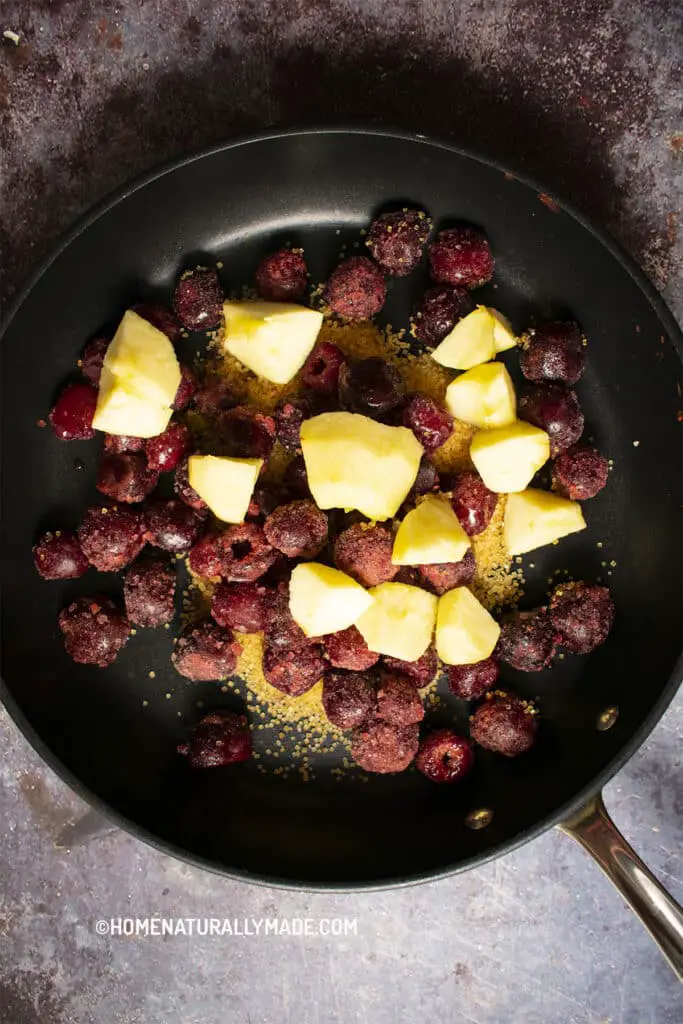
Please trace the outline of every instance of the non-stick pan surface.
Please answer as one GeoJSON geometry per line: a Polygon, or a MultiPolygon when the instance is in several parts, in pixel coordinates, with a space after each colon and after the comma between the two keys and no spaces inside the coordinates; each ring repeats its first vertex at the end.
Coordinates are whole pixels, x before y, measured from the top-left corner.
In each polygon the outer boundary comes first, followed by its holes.
{"type": "MultiPolygon", "coordinates": [[[[530,185],[450,146],[395,135],[327,129],[237,141],[173,165],[122,191],[81,222],[25,291],[2,338],[2,669],[8,705],[29,738],[72,785],[131,831],[177,854],[233,876],[311,887],[361,887],[400,883],[452,872],[511,848],[559,820],[616,770],[646,736],[671,698],[681,671],[683,570],[680,333],[652,287],[617,247],[530,185]],[[304,245],[314,279],[323,279],[379,207],[402,199],[426,206],[438,225],[459,217],[485,227],[497,259],[494,283],[481,290],[481,300],[502,309],[521,330],[535,318],[575,316],[589,337],[588,368],[578,387],[590,437],[615,461],[607,490],[585,506],[588,530],[525,558],[529,605],[543,598],[555,569],[610,583],[618,612],[607,644],[588,657],[560,660],[550,672],[533,674],[503,672],[503,684],[538,701],[543,716],[539,742],[532,753],[511,761],[479,751],[473,777],[457,787],[435,787],[414,771],[365,781],[331,774],[340,758],[320,757],[313,780],[258,772],[253,764],[194,774],[174,752],[203,699],[204,710],[237,702],[215,684],[188,685],[170,667],[171,632],[138,630],[114,666],[104,671],[76,665],[64,654],[56,626],[58,609],[74,594],[120,589],[119,579],[94,574],[65,584],[41,582],[32,566],[31,545],[39,528],[76,526],[84,508],[94,501],[98,442],[63,444],[38,426],[86,341],[142,297],[167,297],[178,268],[207,254],[224,261],[223,282],[228,290],[249,281],[260,255],[285,241],[304,245]],[[464,823],[469,812],[480,807],[494,811],[489,827],[474,831],[464,823]],[[597,728],[602,711],[618,706],[618,720],[608,732],[597,728]]],[[[406,325],[408,311],[427,279],[422,272],[392,288],[385,318],[406,325]]],[[[457,720],[466,728],[466,708],[453,699],[433,720],[457,720]]]]}

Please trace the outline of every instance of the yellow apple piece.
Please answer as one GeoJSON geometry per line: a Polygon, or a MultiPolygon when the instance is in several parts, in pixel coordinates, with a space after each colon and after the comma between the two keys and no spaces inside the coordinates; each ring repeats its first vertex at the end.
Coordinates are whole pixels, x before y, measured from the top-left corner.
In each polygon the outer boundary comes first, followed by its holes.
{"type": "Polygon", "coordinates": [[[373,588],[368,592],[374,597],[374,603],[355,624],[371,651],[408,661],[417,661],[425,652],[431,643],[436,617],[438,599],[426,591],[412,585],[389,582],[373,588]]]}
{"type": "Polygon", "coordinates": [[[311,562],[299,564],[291,573],[289,607],[293,618],[307,636],[315,637],[343,630],[355,624],[360,617],[370,609],[374,602],[372,595],[346,573],[319,563],[311,562]]]}
{"type": "Polygon", "coordinates": [[[470,546],[470,542],[447,498],[434,495],[423,499],[418,506],[407,514],[399,526],[394,542],[391,563],[398,565],[436,564],[450,562],[458,562],[463,558],[470,546]]]}
{"type": "Polygon", "coordinates": [[[164,431],[172,414],[172,406],[181,378],[180,368],[173,346],[166,335],[132,310],[127,309],[105,354],[93,427],[111,434],[151,437],[164,431]]]}
{"type": "Polygon", "coordinates": [[[512,329],[510,321],[500,312],[488,306],[489,311],[494,319],[494,344],[496,352],[503,352],[516,346],[519,340],[512,329]]]}
{"type": "Polygon", "coordinates": [[[507,426],[516,420],[516,397],[513,384],[508,371],[502,363],[493,361],[475,367],[458,376],[448,387],[446,393],[446,408],[457,419],[480,428],[489,428],[507,426]]]}
{"type": "Polygon", "coordinates": [[[460,587],[449,591],[439,599],[436,628],[436,647],[438,655],[444,663],[451,665],[462,665],[471,664],[487,659],[492,653],[497,643],[500,633],[500,626],[467,587],[460,587]]]}
{"type": "Polygon", "coordinates": [[[206,503],[219,520],[231,523],[242,523],[246,516],[256,481],[263,465],[264,460],[192,455],[188,461],[188,476],[189,484],[206,503]]]}
{"type": "Polygon", "coordinates": [[[255,374],[277,384],[284,384],[290,381],[301,368],[314,346],[322,324],[322,313],[304,306],[288,303],[257,301],[227,301],[223,307],[225,322],[225,349],[255,374]]]}
{"type": "Polygon", "coordinates": [[[586,525],[579,503],[544,490],[530,488],[517,494],[510,495],[507,501],[504,520],[504,543],[510,555],[518,555],[551,543],[565,536],[585,529],[586,525]]]}
{"type": "Polygon", "coordinates": [[[495,356],[494,331],[495,319],[486,307],[479,306],[458,322],[432,353],[432,357],[440,364],[449,368],[466,370],[481,363],[487,362],[495,356]]]}
{"type": "Polygon", "coordinates": [[[364,416],[346,412],[330,412],[305,420],[301,428],[301,443],[310,489],[317,505],[322,509],[339,508],[359,511],[370,519],[383,520],[394,516],[415,481],[423,451],[422,447],[409,429],[384,425],[364,416]]]}
{"type": "Polygon", "coordinates": [[[478,432],[471,442],[470,455],[474,465],[488,489],[497,493],[507,493],[523,491],[536,473],[549,458],[550,450],[548,435],[542,430],[524,421],[517,421],[507,426],[478,432]]]}

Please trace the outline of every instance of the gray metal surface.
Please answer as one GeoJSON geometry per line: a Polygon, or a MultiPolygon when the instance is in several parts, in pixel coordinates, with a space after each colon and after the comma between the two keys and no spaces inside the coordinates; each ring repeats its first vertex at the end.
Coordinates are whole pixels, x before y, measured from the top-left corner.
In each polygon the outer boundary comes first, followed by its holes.
{"type": "MultiPolygon", "coordinates": [[[[209,0],[30,0],[2,0],[0,25],[21,37],[0,43],[0,300],[4,303],[73,217],[125,179],[187,149],[268,124],[364,120],[450,136],[537,176],[611,230],[647,269],[680,318],[683,314],[682,255],[678,219],[683,191],[683,131],[680,56],[683,33],[681,7],[664,0],[569,0],[553,13],[546,0],[464,0],[260,0],[220,3],[209,0]]],[[[115,830],[89,839],[84,805],[41,762],[3,712],[0,805],[0,1021],[4,1024],[281,1024],[391,1024],[424,1020],[492,1024],[681,1024],[683,1011],[680,987],[637,921],[580,849],[556,832],[478,871],[433,885],[366,896],[306,896],[235,884],[186,867],[115,830]],[[99,936],[97,919],[152,916],[229,918],[243,929],[244,918],[355,918],[358,933],[342,938],[315,936],[99,936]]],[[[682,694],[647,743],[607,789],[606,803],[628,839],[678,899],[683,898],[683,791],[680,766],[683,732],[682,694]]]]}

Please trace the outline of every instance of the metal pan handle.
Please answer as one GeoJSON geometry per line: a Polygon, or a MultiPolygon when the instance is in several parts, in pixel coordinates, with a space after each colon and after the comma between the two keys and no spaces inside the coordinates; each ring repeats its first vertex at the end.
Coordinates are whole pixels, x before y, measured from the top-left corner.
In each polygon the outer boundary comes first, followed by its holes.
{"type": "Polygon", "coordinates": [[[683,909],[664,889],[626,841],[615,826],[605,808],[601,794],[598,794],[576,814],[559,825],[560,829],[583,846],[596,861],[624,898],[653,938],[679,978],[683,982],[683,909]]]}

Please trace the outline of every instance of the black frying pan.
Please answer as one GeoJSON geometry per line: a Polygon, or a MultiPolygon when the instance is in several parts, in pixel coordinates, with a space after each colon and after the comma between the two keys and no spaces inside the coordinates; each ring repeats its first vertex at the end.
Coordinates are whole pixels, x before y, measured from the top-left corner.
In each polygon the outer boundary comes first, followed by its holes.
{"type": "MultiPolygon", "coordinates": [[[[360,889],[437,878],[499,856],[557,823],[593,848],[679,970],[683,970],[683,916],[638,863],[605,817],[596,793],[642,743],[672,698],[681,674],[683,559],[680,393],[681,335],[663,302],[623,252],[572,212],[503,170],[450,147],[419,138],[360,131],[323,130],[271,135],[230,143],[174,164],[119,192],[77,226],[22,294],[6,326],[2,346],[2,500],[3,673],[7,705],[28,737],[70,785],[129,830],[174,855],[234,877],[307,889],[360,889]],[[103,672],[74,664],[65,656],[56,629],[58,610],[72,594],[119,587],[112,576],[46,585],[33,570],[30,546],[39,527],[76,526],[83,509],[95,498],[96,442],[63,444],[37,426],[86,341],[136,300],[167,295],[180,265],[208,253],[223,259],[226,290],[250,280],[260,255],[284,241],[303,244],[315,279],[324,279],[337,260],[341,242],[354,240],[379,206],[398,199],[423,204],[438,223],[458,217],[485,227],[497,258],[495,285],[482,289],[481,300],[505,311],[520,330],[535,318],[576,316],[590,339],[588,369],[578,388],[590,435],[615,461],[608,489],[585,506],[589,530],[526,558],[529,602],[543,598],[553,569],[567,566],[577,578],[603,575],[613,590],[618,618],[607,644],[587,658],[568,658],[544,674],[505,673],[503,683],[540,703],[543,724],[537,749],[512,762],[480,750],[472,777],[458,787],[435,787],[414,771],[360,783],[331,775],[335,757],[321,758],[313,782],[258,773],[252,764],[214,772],[191,772],[174,751],[202,698],[206,709],[235,702],[215,685],[187,686],[169,665],[171,635],[165,630],[139,631],[114,666],[103,672]]],[[[402,324],[424,280],[419,274],[392,290],[386,319],[402,324]]],[[[467,709],[453,699],[446,715],[466,727],[467,709]]]]}

